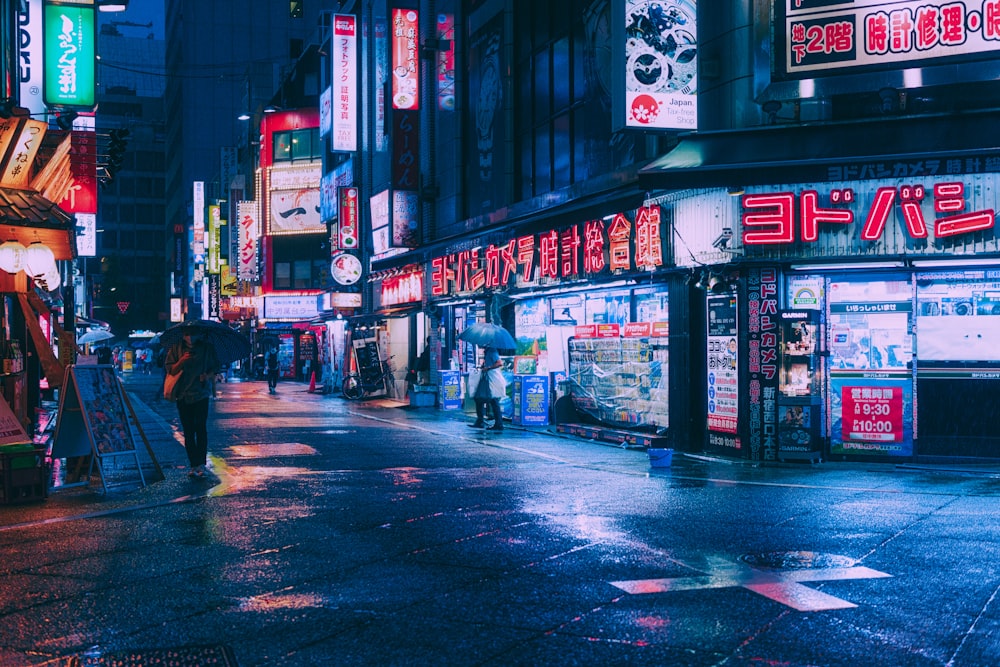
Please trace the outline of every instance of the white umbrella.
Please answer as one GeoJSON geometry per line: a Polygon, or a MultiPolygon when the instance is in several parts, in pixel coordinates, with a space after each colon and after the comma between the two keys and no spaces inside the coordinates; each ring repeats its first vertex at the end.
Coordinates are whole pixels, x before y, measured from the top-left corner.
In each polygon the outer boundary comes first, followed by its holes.
{"type": "Polygon", "coordinates": [[[101,329],[94,330],[91,330],[81,336],[77,341],[79,344],[87,344],[94,343],[111,339],[115,337],[114,334],[107,330],[101,329]]]}

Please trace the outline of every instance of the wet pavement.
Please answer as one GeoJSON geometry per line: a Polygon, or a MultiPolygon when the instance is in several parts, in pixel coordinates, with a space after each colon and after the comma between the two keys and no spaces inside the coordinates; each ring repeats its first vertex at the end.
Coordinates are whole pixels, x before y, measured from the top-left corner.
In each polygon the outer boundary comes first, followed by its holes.
{"type": "Polygon", "coordinates": [[[186,458],[176,436],[174,406],[157,398],[155,376],[127,376],[126,386],[164,477],[144,488],[101,493],[88,487],[56,491],[44,502],[0,507],[0,666],[13,665],[885,665],[1000,665],[1000,470],[987,466],[908,466],[826,463],[761,467],[676,453],[670,468],[650,468],[646,453],[511,426],[500,435],[469,428],[466,416],[381,402],[351,403],[284,383],[270,396],[264,382],[223,384],[211,418],[212,476],[188,479],[186,458]]]}

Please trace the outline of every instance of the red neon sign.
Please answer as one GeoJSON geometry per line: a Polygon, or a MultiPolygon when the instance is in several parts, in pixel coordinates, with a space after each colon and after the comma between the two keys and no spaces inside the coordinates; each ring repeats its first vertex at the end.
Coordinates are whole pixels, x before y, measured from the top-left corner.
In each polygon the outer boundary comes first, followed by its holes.
{"type": "MultiPolygon", "coordinates": [[[[744,195],[741,201],[743,209],[741,219],[743,226],[742,238],[745,245],[768,245],[818,241],[820,223],[848,225],[854,223],[854,211],[842,208],[820,208],[818,193],[814,190],[806,190],[799,194],[784,192],[744,195]]],[[[862,241],[876,241],[881,238],[898,202],[902,220],[909,235],[916,240],[929,237],[929,226],[922,203],[927,193],[923,186],[879,187],[867,212],[860,234],[862,241]]],[[[935,184],[933,191],[933,212],[949,214],[932,220],[935,238],[942,238],[991,229],[995,226],[995,210],[963,212],[968,204],[963,182],[935,184]]],[[[830,201],[835,204],[850,204],[854,202],[854,193],[849,190],[831,191],[830,201]]]]}
{"type": "Polygon", "coordinates": [[[492,289],[505,288],[514,282],[531,283],[541,279],[548,281],[594,275],[608,270],[617,272],[658,267],[664,264],[662,221],[659,206],[637,208],[634,223],[623,213],[615,214],[607,224],[602,220],[592,220],[560,229],[510,239],[503,243],[490,245],[483,250],[462,251],[432,259],[429,274],[431,296],[439,296],[487,288],[492,289]]]}

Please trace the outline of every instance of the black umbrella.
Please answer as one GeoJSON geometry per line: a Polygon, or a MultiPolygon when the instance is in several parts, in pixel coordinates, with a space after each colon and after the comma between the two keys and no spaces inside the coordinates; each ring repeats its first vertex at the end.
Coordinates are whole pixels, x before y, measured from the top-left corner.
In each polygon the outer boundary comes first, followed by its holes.
{"type": "Polygon", "coordinates": [[[461,332],[458,337],[461,340],[467,341],[481,347],[489,347],[512,350],[516,349],[516,342],[507,330],[497,324],[477,322],[471,325],[461,332]]]}
{"type": "Polygon", "coordinates": [[[160,336],[160,344],[169,347],[181,341],[184,335],[190,333],[203,335],[206,342],[213,347],[221,364],[228,364],[249,357],[251,353],[251,347],[249,339],[241,333],[222,323],[210,320],[192,320],[169,327],[160,336]]]}

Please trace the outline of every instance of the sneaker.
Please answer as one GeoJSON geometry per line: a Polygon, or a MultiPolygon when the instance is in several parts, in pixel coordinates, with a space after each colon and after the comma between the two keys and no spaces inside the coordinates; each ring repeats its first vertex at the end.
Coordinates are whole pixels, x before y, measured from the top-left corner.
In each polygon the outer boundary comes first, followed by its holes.
{"type": "Polygon", "coordinates": [[[188,478],[189,477],[194,477],[198,474],[197,473],[195,468],[191,468],[187,473],[188,478]]]}
{"type": "Polygon", "coordinates": [[[472,428],[486,428],[486,426],[484,422],[479,421],[466,425],[472,428]]]}
{"type": "Polygon", "coordinates": [[[204,477],[206,472],[205,466],[199,466],[195,468],[194,472],[195,476],[200,477],[204,477]]]}

